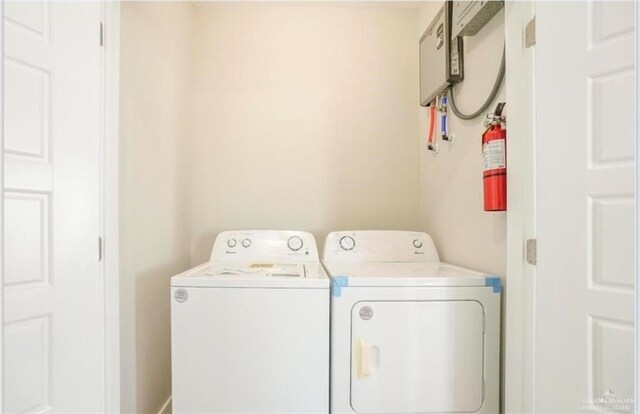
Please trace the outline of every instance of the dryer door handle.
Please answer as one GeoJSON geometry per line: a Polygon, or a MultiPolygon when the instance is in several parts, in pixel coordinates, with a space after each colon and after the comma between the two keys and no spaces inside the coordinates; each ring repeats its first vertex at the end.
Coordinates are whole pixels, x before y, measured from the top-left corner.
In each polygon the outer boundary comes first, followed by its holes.
{"type": "Polygon", "coordinates": [[[356,360],[357,370],[357,378],[362,379],[369,376],[371,371],[371,344],[363,339],[358,339],[356,342],[356,349],[354,355],[356,360]]]}

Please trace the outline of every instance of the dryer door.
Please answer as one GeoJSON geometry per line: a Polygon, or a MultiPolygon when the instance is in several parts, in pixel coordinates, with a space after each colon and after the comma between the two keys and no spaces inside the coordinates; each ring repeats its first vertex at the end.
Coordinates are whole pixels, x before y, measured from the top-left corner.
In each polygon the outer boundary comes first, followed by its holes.
{"type": "Polygon", "coordinates": [[[352,307],[351,405],[356,412],[366,414],[401,413],[443,413],[473,412],[480,409],[483,403],[484,309],[479,302],[472,300],[453,301],[380,301],[358,302],[352,307]]]}

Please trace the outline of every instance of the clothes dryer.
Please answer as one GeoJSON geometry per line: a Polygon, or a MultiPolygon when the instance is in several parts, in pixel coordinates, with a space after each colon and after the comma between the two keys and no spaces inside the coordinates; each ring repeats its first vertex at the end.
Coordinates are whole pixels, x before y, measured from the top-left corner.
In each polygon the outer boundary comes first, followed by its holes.
{"type": "Polygon", "coordinates": [[[332,280],[331,315],[331,413],[387,414],[450,413],[497,413],[499,409],[499,378],[501,285],[500,278],[440,262],[433,240],[426,233],[383,231],[342,231],[329,234],[326,240],[323,262],[332,280]]]}

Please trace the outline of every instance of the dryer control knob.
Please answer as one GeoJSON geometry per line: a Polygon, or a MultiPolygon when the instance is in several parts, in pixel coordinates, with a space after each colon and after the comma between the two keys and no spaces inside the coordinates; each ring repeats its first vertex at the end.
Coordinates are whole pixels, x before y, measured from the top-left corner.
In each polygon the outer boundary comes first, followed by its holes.
{"type": "Polygon", "coordinates": [[[300,250],[303,246],[303,241],[300,237],[296,236],[293,236],[288,239],[287,244],[290,250],[295,251],[296,251],[300,250]]]}
{"type": "Polygon", "coordinates": [[[251,246],[251,240],[249,239],[243,239],[241,243],[243,247],[247,248],[251,246]]]}
{"type": "Polygon", "coordinates": [[[349,251],[354,249],[355,245],[356,244],[354,239],[350,236],[344,236],[340,238],[339,243],[340,247],[344,250],[349,251]]]}
{"type": "Polygon", "coordinates": [[[413,240],[413,246],[416,248],[421,248],[423,245],[422,241],[417,239],[413,240]]]}
{"type": "Polygon", "coordinates": [[[237,244],[237,243],[236,239],[229,239],[227,242],[227,246],[230,248],[234,248],[237,244]]]}

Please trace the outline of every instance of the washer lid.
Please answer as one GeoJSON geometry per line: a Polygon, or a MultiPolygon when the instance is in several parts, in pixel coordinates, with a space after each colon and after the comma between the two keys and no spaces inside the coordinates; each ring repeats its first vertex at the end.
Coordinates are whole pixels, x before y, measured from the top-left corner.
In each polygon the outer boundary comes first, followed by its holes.
{"type": "Polygon", "coordinates": [[[424,286],[428,287],[453,286],[483,286],[499,284],[499,279],[479,272],[443,263],[397,262],[361,262],[357,263],[341,262],[324,262],[328,274],[334,279],[342,279],[343,286],[382,287],[405,286],[419,287],[424,286]]]}
{"type": "Polygon", "coordinates": [[[182,287],[224,287],[247,288],[329,288],[329,279],[320,263],[288,263],[260,262],[209,262],[171,278],[171,286],[182,287]]]}

